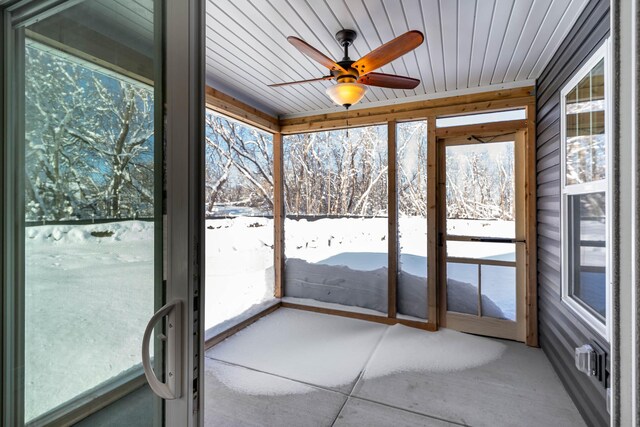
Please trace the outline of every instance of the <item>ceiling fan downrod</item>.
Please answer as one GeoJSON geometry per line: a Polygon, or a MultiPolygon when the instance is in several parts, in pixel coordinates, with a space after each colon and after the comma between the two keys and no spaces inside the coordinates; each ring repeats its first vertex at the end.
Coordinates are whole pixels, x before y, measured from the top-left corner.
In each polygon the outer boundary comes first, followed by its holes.
{"type": "Polygon", "coordinates": [[[344,57],[341,61],[350,61],[348,53],[348,49],[353,43],[353,42],[357,37],[357,33],[353,30],[347,29],[343,29],[336,33],[335,38],[344,49],[344,57]]]}

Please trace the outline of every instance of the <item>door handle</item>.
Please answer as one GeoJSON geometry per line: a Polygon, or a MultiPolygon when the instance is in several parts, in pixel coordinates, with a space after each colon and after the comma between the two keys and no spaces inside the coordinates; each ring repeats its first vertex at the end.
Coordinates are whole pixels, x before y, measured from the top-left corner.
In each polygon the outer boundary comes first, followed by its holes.
{"type": "Polygon", "coordinates": [[[145,329],[142,344],[142,363],[145,376],[152,391],[160,397],[164,399],[171,400],[176,399],[181,397],[181,383],[182,361],[181,347],[182,339],[181,335],[182,327],[182,300],[174,300],[160,308],[151,318],[145,329]],[[165,347],[167,351],[166,358],[166,382],[161,382],[154,373],[151,363],[149,351],[151,335],[156,324],[164,317],[167,317],[167,321],[165,334],[162,338],[167,341],[165,347]]]}
{"type": "Polygon", "coordinates": [[[475,242],[497,243],[526,243],[526,240],[520,239],[506,238],[502,238],[480,237],[473,237],[469,240],[475,242]]]}

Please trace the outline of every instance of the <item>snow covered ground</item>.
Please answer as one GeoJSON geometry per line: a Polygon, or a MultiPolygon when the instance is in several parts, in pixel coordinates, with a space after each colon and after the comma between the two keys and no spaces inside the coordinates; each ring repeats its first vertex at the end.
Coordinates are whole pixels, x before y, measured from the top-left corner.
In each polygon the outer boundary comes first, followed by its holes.
{"type": "Polygon", "coordinates": [[[273,248],[274,232],[272,219],[256,217],[235,217],[237,218],[211,219],[206,221],[205,237],[206,241],[205,318],[205,329],[209,330],[248,311],[254,306],[260,307],[264,303],[274,299],[274,255],[273,248]]]}
{"type": "Polygon", "coordinates": [[[140,363],[141,342],[144,328],[154,311],[153,300],[154,293],[153,268],[154,249],[153,222],[129,221],[118,223],[87,225],[37,226],[26,229],[25,344],[25,414],[27,420],[41,414],[140,363]]]}
{"type": "MultiPolygon", "coordinates": [[[[25,377],[26,418],[31,419],[61,404],[140,363],[141,340],[145,326],[154,312],[154,223],[139,221],[125,221],[105,224],[83,225],[52,225],[28,227],[26,231],[26,311],[25,315],[26,353],[25,377]]],[[[207,221],[206,327],[223,327],[235,317],[261,307],[262,303],[273,299],[273,221],[260,218],[237,218],[207,221]]]]}
{"type": "MultiPolygon", "coordinates": [[[[28,227],[26,231],[26,365],[26,419],[34,417],[115,376],[140,363],[141,340],[144,328],[154,309],[154,247],[153,222],[125,221],[106,224],[84,225],[52,225],[28,227]]],[[[243,314],[258,310],[273,300],[273,220],[259,217],[239,217],[231,219],[211,219],[206,221],[206,302],[205,325],[207,329],[222,328],[243,314]]],[[[312,221],[287,219],[285,223],[286,257],[326,266],[346,266],[356,271],[371,271],[387,266],[387,222],[385,218],[363,219],[343,218],[312,221]]],[[[400,219],[402,270],[417,277],[426,278],[426,228],[423,218],[400,219]]],[[[509,274],[497,275],[483,269],[483,293],[494,301],[508,317],[515,314],[514,280],[509,274]]],[[[514,260],[513,245],[486,244],[481,250],[475,248],[480,244],[471,243],[457,248],[461,254],[514,260]]],[[[499,237],[510,224],[486,222],[456,225],[460,227],[473,227],[499,237]]],[[[464,265],[451,271],[453,279],[472,283],[477,276],[464,265]]],[[[592,266],[602,262],[598,248],[584,249],[583,256],[592,266]]],[[[592,224],[592,229],[585,229],[585,236],[599,237],[602,225],[592,224]]]]}

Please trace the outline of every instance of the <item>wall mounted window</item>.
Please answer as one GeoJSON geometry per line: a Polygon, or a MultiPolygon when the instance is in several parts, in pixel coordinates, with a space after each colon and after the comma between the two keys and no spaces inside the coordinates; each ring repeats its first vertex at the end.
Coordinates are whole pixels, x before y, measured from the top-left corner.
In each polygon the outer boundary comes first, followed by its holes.
{"type": "Polygon", "coordinates": [[[563,302],[596,331],[608,339],[610,293],[610,268],[609,245],[610,227],[609,152],[610,131],[608,124],[610,112],[608,83],[609,73],[609,44],[607,41],[565,86],[561,93],[561,174],[562,192],[561,199],[562,221],[562,268],[563,272],[562,291],[563,302]]]}

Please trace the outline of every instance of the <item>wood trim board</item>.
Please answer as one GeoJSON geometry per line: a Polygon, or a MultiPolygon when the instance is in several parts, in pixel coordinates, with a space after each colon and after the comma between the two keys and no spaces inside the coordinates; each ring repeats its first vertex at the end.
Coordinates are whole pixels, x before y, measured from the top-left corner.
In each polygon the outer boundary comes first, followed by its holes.
{"type": "Polygon", "coordinates": [[[335,309],[315,306],[288,302],[282,302],[280,307],[301,310],[324,314],[340,316],[349,318],[375,322],[390,325],[401,324],[412,327],[429,331],[436,331],[437,327],[433,323],[401,318],[391,318],[387,316],[381,315],[380,316],[352,311],[335,309]]]}
{"type": "MultiPolygon", "coordinates": [[[[348,112],[348,118],[349,126],[359,126],[384,123],[390,120],[406,121],[424,119],[431,116],[459,115],[482,111],[495,111],[507,109],[522,108],[533,101],[534,86],[519,88],[442,98],[377,107],[357,109],[348,112]]],[[[286,133],[296,133],[314,130],[327,130],[347,127],[347,112],[342,112],[305,116],[280,120],[281,132],[286,133]]]]}
{"type": "Polygon", "coordinates": [[[308,122],[297,124],[287,124],[287,120],[281,121],[280,131],[285,134],[332,130],[370,125],[383,124],[390,120],[403,121],[410,121],[423,120],[430,116],[447,116],[511,110],[523,107],[532,99],[528,97],[499,99],[491,101],[484,101],[467,104],[445,106],[397,112],[390,112],[373,115],[354,117],[351,111],[348,117],[342,113],[342,117],[337,117],[333,119],[319,120],[312,120],[308,122]]]}
{"type": "Polygon", "coordinates": [[[398,269],[399,265],[398,258],[398,221],[397,166],[397,129],[396,122],[392,120],[388,122],[388,215],[388,291],[387,295],[388,303],[388,318],[395,318],[397,314],[397,299],[398,269]]]}
{"type": "Polygon", "coordinates": [[[514,129],[527,129],[527,120],[515,120],[513,121],[494,122],[461,126],[436,128],[436,136],[441,138],[464,137],[472,134],[478,136],[512,133],[514,129]]]}
{"type": "Polygon", "coordinates": [[[438,226],[437,197],[437,151],[436,120],[436,116],[430,116],[427,119],[427,180],[428,186],[427,201],[428,205],[427,218],[427,243],[428,281],[427,285],[428,299],[428,316],[429,322],[437,326],[439,322],[438,310],[439,310],[437,285],[438,281],[438,238],[437,240],[438,226]]]}
{"type": "Polygon", "coordinates": [[[283,172],[283,138],[281,133],[275,133],[273,139],[274,161],[273,169],[274,179],[274,276],[274,298],[282,298],[284,295],[284,262],[285,258],[284,249],[284,224],[285,216],[284,195],[283,172]]]}
{"type": "Polygon", "coordinates": [[[239,100],[207,85],[205,91],[205,101],[206,107],[220,113],[258,128],[267,132],[274,133],[280,131],[280,126],[278,118],[270,115],[246,104],[239,100]]]}
{"type": "Polygon", "coordinates": [[[536,155],[536,106],[533,102],[526,106],[527,124],[525,136],[526,140],[526,151],[525,155],[526,173],[525,185],[526,237],[527,242],[526,251],[526,271],[527,277],[526,298],[526,344],[535,347],[539,347],[538,328],[538,302],[537,263],[537,178],[536,155]]]}

